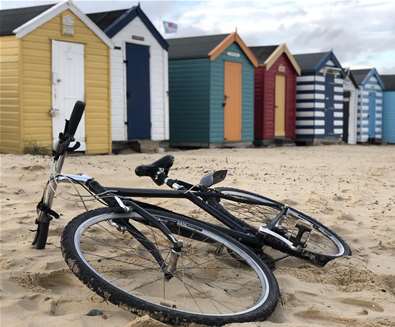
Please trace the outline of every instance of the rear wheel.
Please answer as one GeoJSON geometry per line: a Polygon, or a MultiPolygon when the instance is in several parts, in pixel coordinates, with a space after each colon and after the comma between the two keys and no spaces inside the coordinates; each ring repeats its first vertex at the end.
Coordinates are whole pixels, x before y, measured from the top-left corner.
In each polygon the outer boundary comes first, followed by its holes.
{"type": "Polygon", "coordinates": [[[351,255],[351,251],[349,247],[343,239],[339,237],[336,233],[313,218],[297,210],[265,197],[249,192],[232,188],[217,188],[221,193],[219,201],[215,204],[235,217],[244,221],[258,230],[268,245],[276,249],[289,254],[303,258],[310,261],[315,264],[324,265],[331,260],[343,256],[351,255]]]}
{"type": "Polygon", "coordinates": [[[183,242],[182,252],[177,261],[177,269],[172,278],[166,279],[162,269],[142,241],[121,229],[117,224],[123,221],[131,224],[156,246],[166,263],[170,261],[172,245],[168,240],[157,228],[147,225],[142,217],[134,213],[123,214],[115,213],[108,207],[87,212],[73,219],[64,229],[61,244],[64,258],[75,275],[90,288],[102,297],[116,305],[125,306],[135,313],[148,312],[156,318],[171,323],[196,322],[211,325],[220,325],[233,322],[242,322],[265,319],[274,310],[279,294],[277,283],[270,269],[250,250],[230,237],[203,223],[198,221],[161,211],[149,209],[150,213],[167,225],[179,241],[183,242]]]}

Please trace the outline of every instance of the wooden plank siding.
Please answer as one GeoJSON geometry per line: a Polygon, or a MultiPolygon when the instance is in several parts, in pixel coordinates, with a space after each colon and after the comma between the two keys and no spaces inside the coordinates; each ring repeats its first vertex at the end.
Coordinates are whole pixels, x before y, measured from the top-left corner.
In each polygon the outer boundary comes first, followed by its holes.
{"type": "Polygon", "coordinates": [[[269,69],[261,66],[255,69],[255,140],[271,140],[275,138],[275,93],[276,85],[275,83],[276,77],[279,73],[284,75],[286,80],[285,83],[285,138],[293,140],[295,136],[296,96],[296,81],[297,73],[291,63],[287,56],[283,53],[272,65],[269,69]],[[279,71],[281,67],[284,72],[279,71]]]}
{"type": "Polygon", "coordinates": [[[224,109],[223,105],[224,97],[224,67],[226,61],[237,62],[242,64],[242,142],[253,142],[254,120],[254,67],[239,46],[235,43],[234,43],[223,51],[221,55],[211,62],[210,69],[210,143],[224,143],[224,109]],[[231,56],[227,53],[239,53],[240,57],[231,56]]]}
{"type": "Polygon", "coordinates": [[[208,59],[187,59],[183,60],[169,60],[169,91],[170,113],[170,141],[172,145],[185,145],[208,146],[209,142],[209,114],[210,104],[209,100],[210,88],[210,63],[208,59]]]}
{"type": "Polygon", "coordinates": [[[384,92],[383,103],[384,104],[383,109],[383,141],[388,143],[395,144],[395,91],[389,90],[384,92]]]}
{"type": "Polygon", "coordinates": [[[377,79],[375,75],[371,75],[364,83],[360,85],[360,91],[358,94],[358,110],[357,133],[357,141],[361,143],[368,142],[369,138],[369,93],[374,92],[376,96],[375,102],[374,106],[375,106],[375,139],[380,141],[382,138],[382,120],[383,98],[383,92],[382,88],[377,79]]]}
{"type": "Polygon", "coordinates": [[[18,153],[22,151],[21,134],[21,118],[19,90],[21,85],[19,76],[20,52],[20,40],[13,36],[2,36],[0,39],[0,151],[8,153],[18,153]]]}
{"type": "MultiPolygon", "coordinates": [[[[325,111],[327,110],[325,106],[325,77],[320,71],[316,74],[309,74],[297,77],[296,129],[296,135],[298,140],[310,140],[326,138],[327,136],[325,132],[325,111]]],[[[333,95],[334,109],[334,137],[339,139],[342,137],[343,117],[343,78],[339,76],[334,79],[334,91],[333,95]]]]}
{"type": "Polygon", "coordinates": [[[85,45],[85,98],[86,103],[85,120],[86,142],[86,152],[90,154],[107,153],[111,152],[111,137],[110,86],[109,48],[71,11],[67,10],[36,29],[21,39],[22,60],[20,64],[22,68],[22,77],[23,91],[21,105],[23,112],[23,146],[28,147],[34,144],[48,148],[52,147],[52,118],[49,114],[52,101],[52,40],[80,43],[85,45]],[[62,18],[64,14],[72,15],[74,19],[74,36],[62,36],[62,18]]]}

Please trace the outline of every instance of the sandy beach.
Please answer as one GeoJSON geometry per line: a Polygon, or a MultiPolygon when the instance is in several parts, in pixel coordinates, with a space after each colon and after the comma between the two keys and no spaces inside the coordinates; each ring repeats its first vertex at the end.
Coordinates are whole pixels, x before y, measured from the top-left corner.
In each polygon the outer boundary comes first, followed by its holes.
{"type": "MultiPolygon", "coordinates": [[[[220,149],[170,152],[177,158],[171,176],[197,183],[204,173],[216,169],[229,169],[228,177],[221,185],[248,189],[287,203],[314,216],[332,228],[349,243],[353,251],[353,257],[332,261],[322,269],[298,259],[288,258],[278,263],[275,272],[281,291],[281,300],[275,312],[268,321],[245,324],[249,326],[277,326],[281,327],[324,326],[380,327],[395,326],[395,146],[344,146],[286,147],[259,149],[220,149]]],[[[69,270],[63,259],[60,249],[60,235],[65,224],[85,208],[62,198],[69,198],[67,187],[60,194],[53,207],[63,216],[52,223],[47,248],[42,251],[31,248],[34,232],[35,207],[47,178],[50,157],[28,155],[1,155],[1,212],[0,305],[2,326],[116,326],[125,327],[131,322],[139,326],[156,325],[151,319],[136,320],[136,316],[103,300],[79,282],[69,270]],[[101,309],[105,315],[86,316],[91,309],[101,309]]],[[[75,156],[67,158],[64,173],[84,173],[94,177],[106,186],[156,187],[150,179],[135,177],[134,170],[137,164],[148,163],[158,158],[162,154],[125,154],[102,156],[75,156]]],[[[173,200],[160,200],[154,202],[172,207],[181,205],[173,200]]],[[[190,204],[186,204],[184,211],[192,213],[194,209],[190,204]]]]}

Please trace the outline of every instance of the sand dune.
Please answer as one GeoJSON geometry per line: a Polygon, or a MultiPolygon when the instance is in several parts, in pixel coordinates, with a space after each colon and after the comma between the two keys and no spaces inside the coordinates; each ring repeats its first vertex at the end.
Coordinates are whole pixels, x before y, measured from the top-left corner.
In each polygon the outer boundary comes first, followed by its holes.
{"type": "MultiPolygon", "coordinates": [[[[380,327],[395,326],[395,146],[327,146],[323,147],[293,147],[268,149],[206,150],[175,152],[176,160],[171,176],[196,182],[208,170],[227,168],[230,174],[222,185],[246,188],[285,202],[318,217],[322,222],[335,229],[352,247],[354,256],[330,262],[325,268],[319,268],[295,258],[288,258],[278,263],[276,272],[282,295],[281,302],[269,321],[248,323],[243,326],[331,326],[380,327]]],[[[135,326],[152,326],[154,322],[147,318],[135,320],[136,316],[103,301],[78,281],[70,272],[61,255],[59,242],[63,226],[84,209],[81,205],[63,201],[71,189],[63,188],[55,202],[55,209],[62,213],[61,219],[52,222],[48,247],[43,251],[33,250],[30,245],[33,237],[35,207],[46,181],[49,157],[1,155],[1,223],[0,294],[1,321],[4,326],[125,326],[132,321],[135,326]],[[91,309],[101,309],[105,315],[86,316],[91,309]]],[[[156,187],[149,179],[138,178],[133,172],[135,165],[155,159],[160,155],[130,154],[114,156],[76,156],[67,159],[64,172],[75,173],[83,172],[108,185],[143,187],[156,187]]],[[[189,203],[160,199],[157,203],[193,214],[196,209],[189,203]]]]}

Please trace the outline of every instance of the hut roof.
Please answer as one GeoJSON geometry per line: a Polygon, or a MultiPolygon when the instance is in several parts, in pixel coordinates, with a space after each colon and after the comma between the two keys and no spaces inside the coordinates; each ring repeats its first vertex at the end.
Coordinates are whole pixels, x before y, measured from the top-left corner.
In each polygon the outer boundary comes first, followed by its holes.
{"type": "Polygon", "coordinates": [[[249,48],[254,54],[258,60],[258,64],[261,65],[266,66],[267,69],[271,69],[270,68],[282,54],[285,54],[288,58],[298,75],[301,73],[301,69],[298,63],[295,58],[291,53],[285,43],[279,45],[259,46],[254,46],[249,48]]]}
{"type": "Polygon", "coordinates": [[[302,70],[303,71],[312,71],[316,70],[316,68],[325,57],[328,56],[329,52],[330,51],[326,52],[320,52],[314,53],[298,54],[294,55],[295,58],[302,70]]]}
{"type": "Polygon", "coordinates": [[[256,58],[252,51],[248,48],[244,42],[236,32],[228,34],[221,34],[215,35],[180,38],[168,39],[170,47],[169,54],[169,59],[184,59],[207,58],[214,60],[227,48],[233,43],[237,44],[251,63],[256,67],[258,63],[256,58]]]}
{"type": "Polygon", "coordinates": [[[0,10],[0,36],[13,35],[13,31],[18,27],[21,26],[47,10],[57,4],[47,4],[49,5],[34,6],[30,7],[18,8],[12,9],[0,10]]]}
{"type": "Polygon", "coordinates": [[[384,90],[388,90],[395,91],[395,74],[389,75],[390,74],[386,74],[384,75],[380,75],[382,80],[384,84],[384,90]]]}
{"type": "Polygon", "coordinates": [[[216,35],[200,36],[192,37],[188,37],[167,39],[169,46],[169,59],[188,59],[203,58],[207,58],[211,50],[212,50],[226,38],[230,34],[220,34],[216,35]]]}
{"type": "Polygon", "coordinates": [[[139,5],[126,9],[111,11],[92,13],[87,15],[101,30],[105,32],[107,36],[111,38],[131,22],[134,18],[139,17],[143,23],[153,36],[163,48],[167,50],[169,46],[167,41],[163,37],[155,27],[150,20],[143,11],[139,5]]]}

